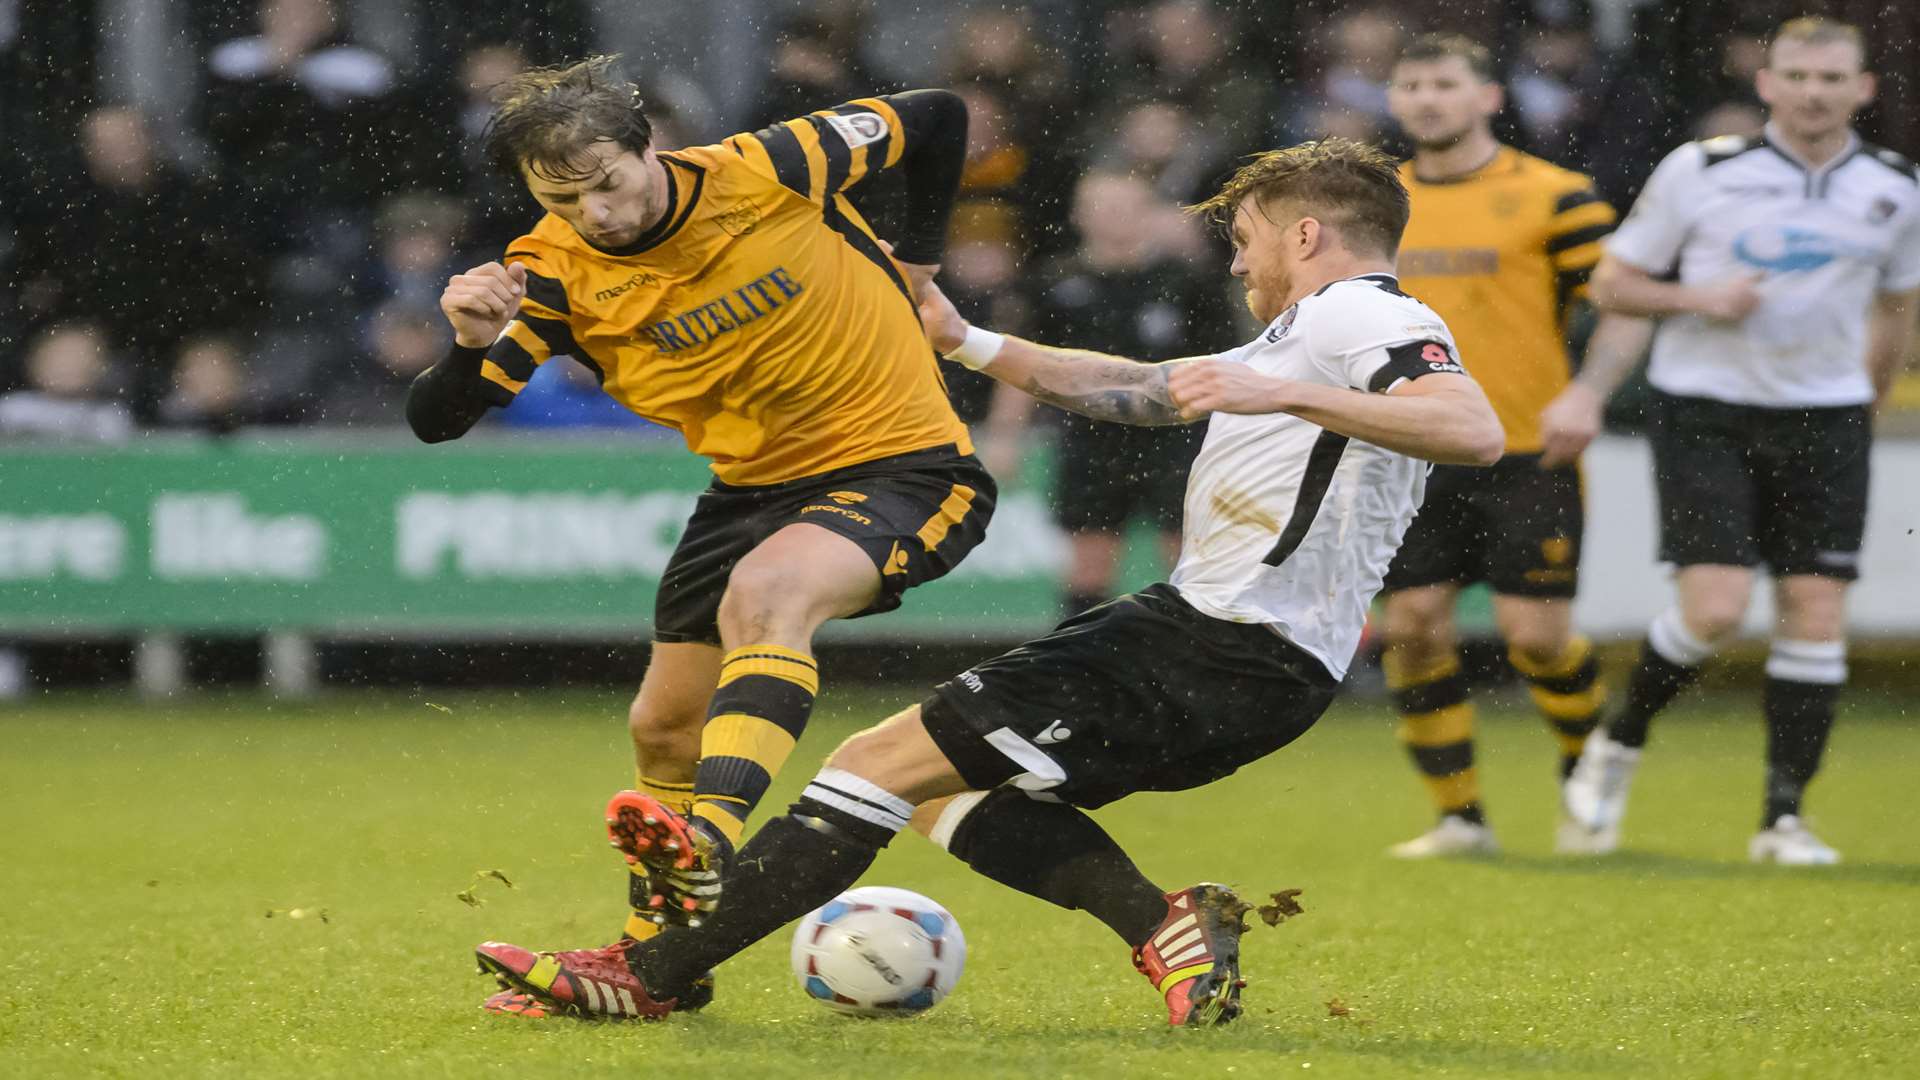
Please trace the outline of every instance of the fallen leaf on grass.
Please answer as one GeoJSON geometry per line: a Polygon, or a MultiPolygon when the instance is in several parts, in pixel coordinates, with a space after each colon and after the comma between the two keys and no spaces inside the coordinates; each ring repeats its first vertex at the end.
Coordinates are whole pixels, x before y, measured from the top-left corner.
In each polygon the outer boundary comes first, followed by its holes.
{"type": "Polygon", "coordinates": [[[455,894],[456,898],[471,907],[482,907],[485,902],[478,894],[478,890],[484,882],[490,879],[498,881],[508,889],[516,888],[513,882],[499,869],[476,870],[473,883],[467,888],[455,894]]]}
{"type": "Polygon", "coordinates": [[[1340,997],[1336,996],[1325,1002],[1329,1017],[1340,1018],[1352,1016],[1352,1009],[1340,997]]]}
{"type": "Polygon", "coordinates": [[[1288,919],[1306,913],[1296,899],[1304,891],[1296,888],[1270,893],[1272,903],[1258,906],[1255,911],[1268,926],[1276,926],[1288,919]]]}

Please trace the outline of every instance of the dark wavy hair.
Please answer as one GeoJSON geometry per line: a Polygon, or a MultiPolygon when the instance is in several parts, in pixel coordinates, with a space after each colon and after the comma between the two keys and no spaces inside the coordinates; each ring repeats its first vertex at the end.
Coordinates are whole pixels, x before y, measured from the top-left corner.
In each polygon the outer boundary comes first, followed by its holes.
{"type": "Polygon", "coordinates": [[[615,71],[619,56],[602,54],[571,64],[526,70],[503,83],[493,92],[496,108],[484,133],[484,148],[491,163],[504,174],[520,180],[523,169],[557,181],[579,181],[597,174],[597,165],[587,152],[595,142],[610,141],[637,153],[646,151],[652,140],[651,124],[643,112],[639,88],[615,71]]]}

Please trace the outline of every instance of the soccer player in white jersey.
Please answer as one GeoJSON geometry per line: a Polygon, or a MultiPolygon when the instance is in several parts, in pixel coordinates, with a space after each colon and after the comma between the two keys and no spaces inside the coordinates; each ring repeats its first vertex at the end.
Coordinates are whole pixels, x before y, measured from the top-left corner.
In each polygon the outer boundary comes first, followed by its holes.
{"type": "Polygon", "coordinates": [[[785,815],[769,821],[744,848],[723,881],[724,898],[698,927],[674,928],[610,961],[604,952],[540,953],[493,941],[478,948],[482,969],[564,1011],[619,1016],[667,1014],[700,974],[848,888],[899,830],[912,823],[985,876],[1067,908],[1085,909],[1116,931],[1179,1025],[1221,1022],[1239,1013],[1238,937],[1245,906],[1220,884],[1162,892],[1084,811],[1141,790],[1190,790],[1224,776],[1298,738],[1324,711],[1357,646],[1368,605],[1423,495],[1428,461],[1488,465],[1500,457],[1505,435],[1483,393],[1463,371],[1444,323],[1432,310],[1398,291],[1392,268],[1409,203],[1392,158],[1354,141],[1328,140],[1259,155],[1200,208],[1227,224],[1253,313],[1268,324],[1253,342],[1223,354],[1152,365],[1086,351],[1047,347],[967,326],[936,288],[922,296],[922,315],[933,343],[950,357],[1053,403],[1099,419],[1161,426],[1209,418],[1204,445],[1190,472],[1182,553],[1171,581],[1107,603],[938,687],[931,698],[846,741],[785,815]]]}
{"type": "MultiPolygon", "coordinates": [[[[1920,176],[1906,158],[1863,142],[1851,128],[1852,117],[1875,93],[1857,28],[1807,17],[1783,25],[1756,83],[1771,118],[1759,138],[1723,137],[1681,146],[1661,163],[1592,275],[1591,298],[1605,309],[1660,317],[1648,377],[1658,394],[1650,426],[1661,513],[1661,559],[1676,565],[1677,604],[1654,618],[1622,707],[1589,742],[1565,790],[1568,812],[1612,848],[1651,719],[1694,679],[1701,665],[1743,621],[1758,566],[1772,575],[1777,612],[1764,692],[1768,767],[1761,829],[1748,846],[1754,861],[1828,865],[1840,857],[1801,821],[1801,795],[1819,766],[1846,675],[1844,593],[1855,577],[1866,512],[1872,410],[1911,342],[1920,287],[1920,176]]],[[[1625,372],[1615,369],[1582,372],[1594,412],[1625,372]]]]}

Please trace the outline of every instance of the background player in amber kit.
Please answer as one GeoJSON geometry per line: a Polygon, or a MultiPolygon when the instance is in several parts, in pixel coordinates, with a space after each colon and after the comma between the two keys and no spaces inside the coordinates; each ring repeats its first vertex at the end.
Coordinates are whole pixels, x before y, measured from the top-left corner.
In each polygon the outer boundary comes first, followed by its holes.
{"type": "MultiPolygon", "coordinates": [[[[1493,586],[1495,618],[1512,664],[1530,683],[1533,698],[1561,742],[1561,778],[1572,769],[1604,698],[1589,642],[1570,622],[1584,518],[1577,457],[1597,431],[1597,419],[1575,424],[1555,403],[1572,373],[1563,335],[1568,306],[1581,296],[1615,216],[1588,178],[1500,144],[1489,126],[1503,99],[1487,49],[1458,35],[1429,35],[1410,43],[1394,69],[1388,105],[1417,150],[1401,171],[1413,208],[1399,261],[1403,286],[1441,313],[1457,336],[1463,361],[1483,386],[1507,432],[1506,456],[1490,470],[1436,466],[1423,505],[1385,579],[1385,671],[1402,717],[1400,736],[1427,783],[1441,817],[1433,830],[1390,849],[1397,856],[1418,857],[1498,850],[1481,803],[1474,763],[1473,712],[1458,658],[1454,612],[1459,586],[1482,580],[1493,586]]],[[[1612,315],[1598,325],[1588,352],[1638,356],[1650,331],[1643,321],[1612,315]]],[[[1562,828],[1559,846],[1578,850],[1585,831],[1562,828]]]]}
{"type": "Polygon", "coordinates": [[[428,442],[461,436],[491,407],[509,404],[539,363],[564,354],[589,367],[608,394],[638,414],[678,430],[716,473],[661,579],[652,659],[629,715],[638,768],[637,818],[676,823],[675,851],[637,860],[631,937],[650,935],[657,919],[693,909],[710,860],[726,850],[803,730],[819,683],[809,641],[823,621],[892,609],[907,588],[945,574],[982,538],[995,491],[950,407],[914,304],[912,282],[935,271],[965,150],[966,110],[956,95],[933,89],[860,100],[705,147],[657,152],[634,90],[604,58],[520,75],[505,85],[488,137],[497,166],[522,180],[548,214],[498,262],[453,277],[441,302],[457,338],[452,353],[415,383],[407,415],[428,442]],[[891,256],[843,194],[868,175],[892,167],[906,174],[906,230],[891,256]]]}

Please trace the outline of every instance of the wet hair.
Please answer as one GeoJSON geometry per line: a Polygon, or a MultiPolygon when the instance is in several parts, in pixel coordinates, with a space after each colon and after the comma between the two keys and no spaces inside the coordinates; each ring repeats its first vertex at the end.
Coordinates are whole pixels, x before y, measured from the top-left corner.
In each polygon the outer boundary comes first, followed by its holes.
{"type": "Polygon", "coordinates": [[[1782,24],[1768,42],[1769,65],[1771,65],[1773,48],[1785,40],[1815,46],[1836,43],[1850,44],[1865,66],[1866,46],[1862,32],[1858,27],[1848,23],[1817,16],[1806,16],[1792,19],[1782,24]]]}
{"type": "Polygon", "coordinates": [[[1282,202],[1335,228],[1349,250],[1367,250],[1394,257],[1410,215],[1408,193],[1399,176],[1397,161],[1377,148],[1348,138],[1334,137],[1258,154],[1229,178],[1215,196],[1187,209],[1225,230],[1230,229],[1235,208],[1250,197],[1259,209],[1282,202]]]}
{"type": "Polygon", "coordinates": [[[620,57],[601,54],[572,64],[526,70],[504,82],[494,92],[496,107],[484,133],[485,152],[496,170],[520,180],[522,169],[558,182],[580,181],[598,175],[599,167],[588,151],[594,143],[608,141],[639,154],[652,144],[652,126],[642,111],[639,88],[614,71],[620,57]]]}
{"type": "Polygon", "coordinates": [[[1493,82],[1496,75],[1492,54],[1484,45],[1463,35],[1450,33],[1430,33],[1417,36],[1403,48],[1395,63],[1420,62],[1432,62],[1450,58],[1460,58],[1475,76],[1483,82],[1493,82]]]}

